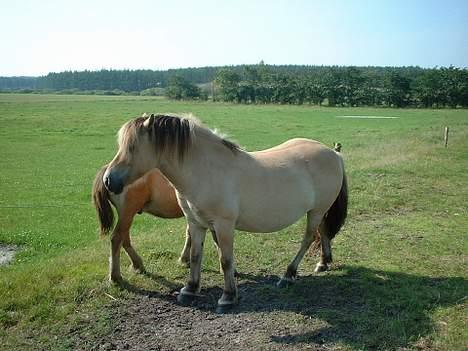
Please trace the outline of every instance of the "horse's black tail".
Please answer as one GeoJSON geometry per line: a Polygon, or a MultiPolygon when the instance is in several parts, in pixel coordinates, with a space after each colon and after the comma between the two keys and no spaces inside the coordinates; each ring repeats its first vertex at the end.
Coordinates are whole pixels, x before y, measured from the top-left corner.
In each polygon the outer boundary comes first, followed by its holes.
{"type": "Polygon", "coordinates": [[[336,199],[328,211],[324,218],[324,223],[327,229],[327,237],[331,240],[335,237],[344,224],[347,216],[348,200],[348,196],[347,179],[345,173],[343,173],[343,177],[341,189],[336,199]]]}
{"type": "Polygon", "coordinates": [[[92,194],[92,198],[98,217],[100,225],[100,235],[103,236],[109,233],[113,226],[114,222],[114,214],[112,208],[110,204],[110,200],[109,193],[105,186],[103,182],[103,176],[108,166],[106,165],[97,173],[93,183],[92,194]]]}

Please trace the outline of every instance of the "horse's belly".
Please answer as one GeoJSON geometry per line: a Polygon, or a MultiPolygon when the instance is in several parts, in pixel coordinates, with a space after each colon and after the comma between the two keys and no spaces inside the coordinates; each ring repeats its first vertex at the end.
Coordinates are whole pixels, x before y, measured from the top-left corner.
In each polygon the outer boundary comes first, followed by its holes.
{"type": "Polygon", "coordinates": [[[282,198],[272,199],[256,199],[251,201],[247,206],[243,206],[239,214],[236,224],[236,228],[244,231],[265,233],[278,231],[287,227],[298,221],[308,211],[313,208],[313,203],[314,199],[313,194],[306,198],[303,193],[302,196],[294,197],[287,199],[282,198]]]}
{"type": "Polygon", "coordinates": [[[258,233],[269,233],[279,231],[293,224],[299,220],[306,212],[302,212],[300,215],[292,216],[285,217],[266,220],[258,219],[253,221],[240,218],[238,220],[236,223],[236,229],[249,232],[258,233]]]}

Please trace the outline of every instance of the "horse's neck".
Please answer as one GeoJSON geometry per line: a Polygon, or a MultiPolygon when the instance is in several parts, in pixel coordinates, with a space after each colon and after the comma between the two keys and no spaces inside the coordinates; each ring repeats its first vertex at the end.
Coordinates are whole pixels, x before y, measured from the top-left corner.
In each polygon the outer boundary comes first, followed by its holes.
{"type": "Polygon", "coordinates": [[[167,178],[179,192],[186,193],[195,189],[203,183],[208,173],[214,171],[218,168],[226,167],[225,162],[234,155],[221,141],[218,136],[212,135],[210,131],[203,130],[196,134],[182,161],[178,161],[175,157],[164,157],[161,161],[159,168],[167,178]]]}

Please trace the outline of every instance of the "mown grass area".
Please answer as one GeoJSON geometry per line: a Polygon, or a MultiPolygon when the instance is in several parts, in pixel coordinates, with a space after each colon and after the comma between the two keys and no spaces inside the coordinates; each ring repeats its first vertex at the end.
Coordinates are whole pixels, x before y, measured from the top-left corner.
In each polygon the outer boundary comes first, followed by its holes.
{"type": "MultiPolygon", "coordinates": [[[[124,299],[134,295],[132,291],[109,286],[107,282],[108,241],[99,240],[94,210],[90,201],[91,184],[97,170],[115,154],[115,134],[122,123],[145,112],[193,113],[210,127],[220,129],[248,150],[267,148],[293,137],[313,138],[330,145],[336,140],[342,143],[350,190],[350,209],[346,226],[334,242],[334,271],[316,277],[311,273],[317,257],[307,256],[301,267],[302,279],[292,288],[278,293],[271,285],[262,285],[260,277],[281,274],[298,248],[304,226],[304,220],[274,235],[239,233],[236,238],[235,251],[239,271],[250,277],[239,282],[242,288],[254,285],[260,294],[280,296],[285,302],[316,296],[315,306],[302,314],[327,325],[326,341],[338,348],[353,350],[368,349],[421,349],[462,350],[467,348],[468,242],[468,175],[468,110],[408,110],[357,108],[321,108],[306,106],[267,106],[174,102],[158,98],[139,97],[0,95],[0,243],[15,244],[21,248],[14,263],[0,268],[0,349],[68,348],[74,330],[91,319],[95,322],[88,333],[105,334],[113,327],[108,313],[115,299],[124,299]],[[400,119],[351,119],[335,118],[345,115],[396,116],[400,119]],[[450,125],[449,148],[443,146],[443,129],[450,125]]],[[[184,220],[165,220],[139,215],[132,230],[134,243],[151,275],[139,276],[126,269],[127,261],[122,261],[124,278],[135,288],[166,294],[184,283],[188,271],[175,263],[183,244],[184,220]]],[[[203,287],[222,286],[215,250],[209,243],[205,249],[203,287]]],[[[278,311],[291,319],[291,312],[283,305],[278,311]]],[[[315,335],[299,335],[298,339],[315,341],[315,335]]]]}

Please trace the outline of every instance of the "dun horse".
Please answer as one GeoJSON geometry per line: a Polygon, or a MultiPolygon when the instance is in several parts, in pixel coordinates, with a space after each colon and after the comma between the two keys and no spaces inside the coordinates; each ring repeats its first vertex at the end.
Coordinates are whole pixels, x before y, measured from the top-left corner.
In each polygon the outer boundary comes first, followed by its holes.
{"type": "MultiPolygon", "coordinates": [[[[137,213],[145,212],[161,218],[177,218],[182,217],[183,213],[178,204],[174,188],[159,170],[152,169],[130,184],[118,195],[110,192],[106,189],[102,180],[107,168],[106,164],[96,175],[93,186],[92,193],[93,202],[99,219],[101,236],[107,234],[112,230],[114,222],[114,214],[110,202],[117,209],[118,220],[111,237],[111,248],[109,274],[110,281],[121,282],[120,265],[120,248],[122,244],[132,263],[133,268],[138,272],[145,272],[142,260],[131,245],[129,232],[133,219],[137,213]]],[[[178,261],[184,264],[189,265],[190,249],[190,236],[187,230],[185,246],[178,261]]]]}
{"type": "Polygon", "coordinates": [[[224,273],[224,291],[218,302],[218,312],[226,311],[238,302],[238,296],[234,273],[233,239],[235,229],[253,232],[274,232],[289,226],[307,213],[307,225],[299,251],[290,263],[278,286],[284,286],[295,279],[298,266],[320,228],[321,258],[316,267],[316,271],[326,270],[332,259],[330,242],[343,225],[346,217],[348,195],[343,161],[339,154],[316,141],[305,139],[291,139],[282,144],[263,151],[247,152],[235,144],[221,137],[193,118],[162,115],[135,118],[123,125],[118,134],[119,150],[104,174],[103,181],[109,190],[118,194],[141,174],[152,168],[159,168],[176,189],[179,203],[186,217],[191,238],[190,261],[190,275],[188,281],[179,294],[178,301],[183,304],[189,303],[200,291],[202,248],[207,229],[214,231],[219,247],[220,263],[224,273]]]}

